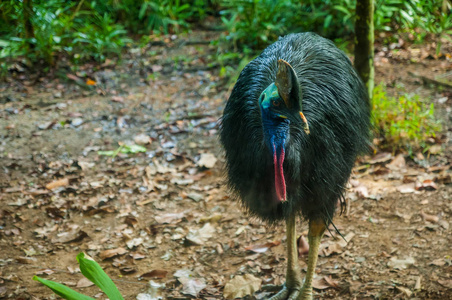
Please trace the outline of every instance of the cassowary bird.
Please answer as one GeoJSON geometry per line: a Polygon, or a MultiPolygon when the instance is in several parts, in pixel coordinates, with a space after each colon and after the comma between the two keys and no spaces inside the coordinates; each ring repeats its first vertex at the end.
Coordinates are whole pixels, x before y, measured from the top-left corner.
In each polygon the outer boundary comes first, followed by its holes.
{"type": "Polygon", "coordinates": [[[224,147],[229,186],[249,213],[273,224],[281,220],[286,221],[287,247],[288,255],[286,281],[280,292],[273,296],[271,300],[294,299],[313,299],[312,283],[321,239],[325,230],[331,223],[339,199],[342,209],[345,205],[343,193],[357,155],[368,148],[370,107],[366,89],[347,56],[330,41],[312,33],[288,34],[268,47],[243,69],[226,105],[221,122],[220,138],[224,147]],[[298,263],[296,224],[297,215],[309,222],[309,248],[307,273],[303,284],[298,263]]]}

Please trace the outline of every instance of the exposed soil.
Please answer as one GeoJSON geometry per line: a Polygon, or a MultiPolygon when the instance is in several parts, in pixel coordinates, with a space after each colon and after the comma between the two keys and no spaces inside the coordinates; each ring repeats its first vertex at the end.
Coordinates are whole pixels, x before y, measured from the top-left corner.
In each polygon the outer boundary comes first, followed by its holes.
{"type": "MultiPolygon", "coordinates": [[[[96,259],[114,281],[126,299],[135,299],[139,293],[148,293],[149,280],[166,285],[160,292],[166,299],[223,299],[223,287],[236,275],[251,274],[266,284],[282,284],[285,279],[285,229],[283,224],[270,228],[258,220],[249,218],[228,195],[223,176],[224,160],[217,136],[218,121],[228,95],[228,87],[219,75],[219,67],[209,67],[209,60],[215,59],[215,48],[204,43],[183,43],[169,39],[152,47],[152,56],[146,51],[134,52],[119,65],[106,64],[102,67],[87,66],[76,74],[83,84],[90,78],[96,85],[76,84],[71,80],[42,78],[15,71],[15,77],[0,86],[0,258],[0,298],[19,299],[54,299],[52,292],[32,279],[34,275],[64,283],[92,297],[107,298],[94,286],[85,287],[75,257],[81,251],[96,259]],[[98,151],[116,150],[119,142],[124,145],[143,144],[148,150],[143,154],[118,153],[115,157],[99,155],[98,151]],[[189,270],[196,283],[191,282],[195,291],[173,275],[179,270],[189,270]],[[219,160],[211,168],[212,156],[219,160]],[[109,253],[121,253],[108,259],[109,253]]],[[[451,185],[452,133],[451,117],[452,93],[443,87],[423,85],[422,80],[408,73],[431,77],[451,71],[451,60],[424,57],[412,47],[395,53],[381,50],[377,56],[377,82],[384,81],[390,90],[402,85],[407,92],[414,92],[435,103],[437,116],[443,121],[443,131],[433,143],[441,146],[441,151],[397,155],[381,152],[361,158],[356,166],[347,196],[348,210],[335,218],[335,224],[347,241],[342,240],[333,230],[323,238],[317,270],[315,299],[452,299],[452,236],[449,231],[452,221],[451,185]]],[[[213,37],[208,33],[196,33],[196,41],[208,41],[213,37]]],[[[253,297],[264,300],[271,293],[259,290],[253,297]]],[[[306,237],[307,225],[299,222],[299,232],[306,237]]],[[[306,271],[306,256],[301,256],[300,266],[306,271]]]]}

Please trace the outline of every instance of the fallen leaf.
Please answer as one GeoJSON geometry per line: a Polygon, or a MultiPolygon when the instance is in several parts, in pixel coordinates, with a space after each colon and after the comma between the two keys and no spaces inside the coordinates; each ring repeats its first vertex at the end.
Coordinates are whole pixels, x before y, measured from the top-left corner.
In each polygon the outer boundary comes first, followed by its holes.
{"type": "Polygon", "coordinates": [[[197,163],[197,166],[201,168],[206,168],[208,169],[213,168],[213,167],[217,161],[217,158],[211,153],[202,153],[200,156],[200,158],[197,163]]]}
{"type": "Polygon", "coordinates": [[[63,178],[49,183],[45,186],[48,190],[52,190],[57,188],[69,185],[69,179],[67,178],[63,178]]]}
{"type": "Polygon", "coordinates": [[[362,185],[355,187],[354,190],[360,197],[361,198],[368,198],[369,196],[368,188],[366,186],[362,185]]]}
{"type": "Polygon", "coordinates": [[[51,241],[53,243],[67,243],[80,241],[86,237],[88,237],[87,233],[79,229],[75,229],[70,231],[57,234],[51,241]]]}
{"type": "Polygon", "coordinates": [[[77,162],[79,166],[80,166],[83,171],[85,171],[94,167],[95,165],[95,163],[85,162],[83,161],[79,161],[77,162]]]}
{"type": "Polygon", "coordinates": [[[441,145],[440,144],[436,144],[432,146],[428,149],[428,151],[429,153],[435,155],[441,153],[442,149],[441,145]]]}
{"type": "Polygon", "coordinates": [[[257,245],[253,245],[245,247],[246,252],[247,251],[251,251],[257,253],[263,253],[265,252],[272,247],[277,246],[281,244],[281,241],[271,241],[273,242],[268,242],[264,244],[257,245]]]}
{"type": "Polygon", "coordinates": [[[160,278],[165,278],[168,272],[169,271],[165,270],[156,269],[149,272],[143,274],[139,276],[140,279],[145,277],[146,278],[157,278],[162,279],[160,278]]]}
{"type": "Polygon", "coordinates": [[[187,194],[187,197],[195,201],[196,202],[197,202],[201,201],[204,197],[203,195],[195,192],[190,192],[192,193],[187,194]]]}
{"type": "Polygon", "coordinates": [[[23,264],[33,264],[37,262],[37,259],[33,257],[17,257],[16,260],[18,263],[23,264]]]}
{"type": "Polygon", "coordinates": [[[452,279],[447,279],[449,280],[438,280],[438,283],[443,286],[449,289],[452,289],[452,279]]]}
{"type": "Polygon", "coordinates": [[[331,276],[325,276],[321,278],[317,278],[313,279],[312,285],[313,287],[314,288],[318,290],[322,290],[330,288],[335,288],[335,289],[339,288],[339,285],[337,280],[333,280],[331,276]]]}
{"type": "Polygon", "coordinates": [[[56,272],[50,269],[43,269],[45,270],[40,270],[35,273],[37,275],[50,275],[56,272]]]}
{"type": "Polygon", "coordinates": [[[421,216],[424,220],[429,222],[432,223],[438,223],[439,219],[439,217],[434,215],[425,214],[422,210],[420,214],[421,216]]]}
{"type": "Polygon", "coordinates": [[[87,85],[92,86],[96,85],[96,81],[89,79],[87,79],[86,82],[87,85]]]}
{"type": "Polygon", "coordinates": [[[134,249],[133,248],[138,246],[142,244],[144,240],[140,237],[141,238],[136,238],[126,242],[128,248],[130,249],[134,249]]]}
{"type": "Polygon", "coordinates": [[[404,287],[398,286],[396,286],[396,289],[400,291],[408,297],[411,297],[413,293],[410,289],[404,287]]]}
{"type": "Polygon", "coordinates": [[[139,300],[159,300],[164,298],[161,294],[162,290],[166,287],[164,283],[160,284],[155,282],[151,280],[150,283],[149,281],[150,286],[147,291],[147,293],[141,293],[137,295],[136,299],[139,300]]]}
{"type": "Polygon", "coordinates": [[[380,153],[379,153],[373,157],[368,161],[370,164],[374,164],[383,163],[388,161],[392,158],[392,154],[388,152],[382,152],[380,153]]]}
{"type": "Polygon", "coordinates": [[[123,266],[125,267],[120,267],[119,269],[122,274],[132,274],[137,272],[137,269],[135,267],[129,266],[123,266]]]}
{"type": "Polygon", "coordinates": [[[309,245],[305,238],[301,235],[298,239],[297,241],[298,257],[300,257],[309,253],[309,245]]]}
{"type": "Polygon", "coordinates": [[[409,193],[414,193],[415,191],[415,185],[414,183],[410,183],[408,184],[404,184],[397,187],[397,189],[400,193],[404,194],[409,193]]]}
{"type": "Polygon", "coordinates": [[[422,183],[418,183],[416,186],[416,190],[425,190],[430,191],[437,190],[438,188],[438,187],[434,181],[429,179],[425,180],[422,183]]]}
{"type": "Polygon", "coordinates": [[[414,287],[414,291],[418,291],[421,290],[421,278],[423,277],[419,276],[416,279],[415,285],[414,287]]]}
{"type": "Polygon", "coordinates": [[[207,287],[207,285],[204,278],[192,278],[184,282],[182,282],[183,286],[181,292],[183,294],[185,294],[190,295],[194,297],[198,297],[199,292],[205,288],[207,287]]]}
{"type": "Polygon", "coordinates": [[[92,286],[95,284],[86,278],[82,278],[77,282],[76,287],[81,288],[90,287],[88,286],[92,286]]]}
{"type": "Polygon", "coordinates": [[[167,224],[176,223],[180,222],[183,217],[184,217],[184,213],[169,213],[164,215],[156,216],[154,217],[157,223],[162,224],[167,224]]]}
{"type": "Polygon", "coordinates": [[[390,267],[394,269],[397,269],[402,270],[408,268],[409,266],[414,265],[415,261],[414,258],[410,257],[409,257],[405,259],[397,259],[397,257],[392,257],[388,263],[388,267],[390,267]]]}
{"type": "Polygon", "coordinates": [[[205,243],[209,238],[211,238],[216,231],[214,227],[209,223],[205,223],[203,227],[197,230],[190,229],[190,230],[186,237],[186,240],[191,243],[195,245],[201,245],[205,243]]]}
{"type": "Polygon", "coordinates": [[[113,102],[124,103],[124,98],[120,96],[112,96],[111,99],[113,102]]]}
{"type": "Polygon", "coordinates": [[[149,136],[145,134],[140,134],[134,137],[134,142],[138,145],[143,145],[150,144],[151,142],[151,140],[149,136]]]}
{"type": "Polygon", "coordinates": [[[244,297],[253,294],[260,289],[262,281],[261,279],[257,278],[250,274],[246,274],[243,276],[239,276],[241,275],[236,276],[224,286],[224,297],[227,299],[243,298],[244,297]]]}
{"type": "Polygon", "coordinates": [[[127,250],[124,248],[120,247],[118,248],[105,250],[99,253],[99,257],[103,260],[114,257],[119,255],[123,255],[127,253],[127,250]]]}
{"type": "Polygon", "coordinates": [[[175,272],[174,275],[183,286],[183,287],[181,291],[183,294],[193,295],[191,296],[197,297],[200,291],[204,289],[207,286],[204,278],[194,278],[194,273],[190,270],[186,269],[182,269],[175,272]]]}
{"type": "Polygon", "coordinates": [[[389,163],[385,166],[389,169],[392,170],[399,170],[405,167],[406,166],[406,162],[403,154],[399,154],[389,163]]]}
{"type": "Polygon", "coordinates": [[[209,222],[211,223],[215,223],[219,222],[222,218],[222,215],[220,214],[215,214],[207,217],[203,217],[199,219],[199,223],[205,223],[209,222]]]}
{"type": "Polygon", "coordinates": [[[440,258],[441,259],[436,259],[433,261],[429,263],[429,265],[433,265],[440,266],[440,267],[445,265],[446,263],[444,259],[440,258]]]}

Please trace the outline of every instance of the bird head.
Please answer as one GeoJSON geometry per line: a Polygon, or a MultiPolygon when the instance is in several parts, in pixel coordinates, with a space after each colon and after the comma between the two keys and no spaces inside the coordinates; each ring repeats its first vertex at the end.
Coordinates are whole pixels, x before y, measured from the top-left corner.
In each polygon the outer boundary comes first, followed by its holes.
{"type": "Polygon", "coordinates": [[[275,82],[270,84],[262,93],[259,98],[262,115],[265,141],[273,156],[275,178],[275,194],[278,201],[286,202],[286,187],[283,168],[285,153],[285,145],[289,132],[289,126],[291,123],[296,126],[298,125],[303,127],[306,134],[309,134],[309,129],[307,121],[301,110],[301,94],[296,73],[292,66],[281,58],[278,62],[278,67],[275,82]]]}

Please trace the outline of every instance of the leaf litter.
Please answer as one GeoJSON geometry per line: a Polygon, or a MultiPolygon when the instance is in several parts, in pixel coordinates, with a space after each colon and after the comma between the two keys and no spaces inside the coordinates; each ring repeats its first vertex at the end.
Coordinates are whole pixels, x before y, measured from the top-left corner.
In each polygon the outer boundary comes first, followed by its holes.
{"type": "MultiPolygon", "coordinates": [[[[129,299],[182,299],[189,297],[201,299],[220,299],[241,294],[263,299],[269,295],[260,291],[260,283],[283,284],[286,266],[284,225],[268,227],[261,222],[247,216],[229,196],[223,184],[224,159],[216,137],[217,122],[228,94],[215,71],[186,72],[183,68],[175,71],[161,63],[173,51],[196,53],[199,49],[184,46],[179,49],[157,47],[156,57],[133,57],[124,73],[134,76],[133,61],[147,63],[156,72],[169,72],[154,81],[134,77],[133,82],[144,80],[142,86],[119,84],[103,76],[106,71],[115,74],[108,63],[102,71],[90,66],[82,67],[90,76],[74,74],[69,84],[51,80],[19,97],[20,101],[0,104],[1,116],[6,123],[0,127],[4,142],[0,144],[4,176],[0,176],[1,189],[0,201],[4,204],[0,210],[0,247],[4,255],[0,260],[0,294],[13,299],[26,298],[31,292],[40,298],[48,298],[49,292],[29,284],[29,275],[38,272],[74,286],[79,282],[76,270],[70,271],[71,259],[81,250],[86,251],[101,264],[129,299]],[[95,78],[95,89],[80,91],[75,79],[86,86],[88,78],[95,78]],[[54,88],[65,93],[55,103],[49,103],[55,94],[54,88]],[[184,276],[175,277],[178,270],[191,270],[184,276]],[[144,286],[145,278],[155,280],[154,284],[144,286]],[[101,156],[97,151],[111,151],[101,156]],[[106,85],[97,92],[100,82],[106,85]]],[[[450,142],[441,137],[441,145],[432,145],[427,154],[381,152],[362,158],[354,171],[346,197],[348,209],[344,215],[335,217],[335,224],[346,238],[347,244],[333,231],[323,238],[315,282],[316,293],[321,299],[402,298],[415,291],[417,298],[445,299],[450,290],[450,241],[447,233],[451,220],[451,195],[450,142]]],[[[306,224],[302,222],[296,227],[302,236],[299,240],[300,264],[304,274],[306,267],[306,224]]],[[[95,296],[96,290],[89,286],[82,288],[95,296]]],[[[444,101],[439,110],[447,108],[449,101],[444,101]]],[[[405,80],[407,87],[420,88],[405,80]]],[[[403,65],[408,69],[421,66],[403,65]]],[[[443,91],[442,98],[451,97],[443,91]]]]}

